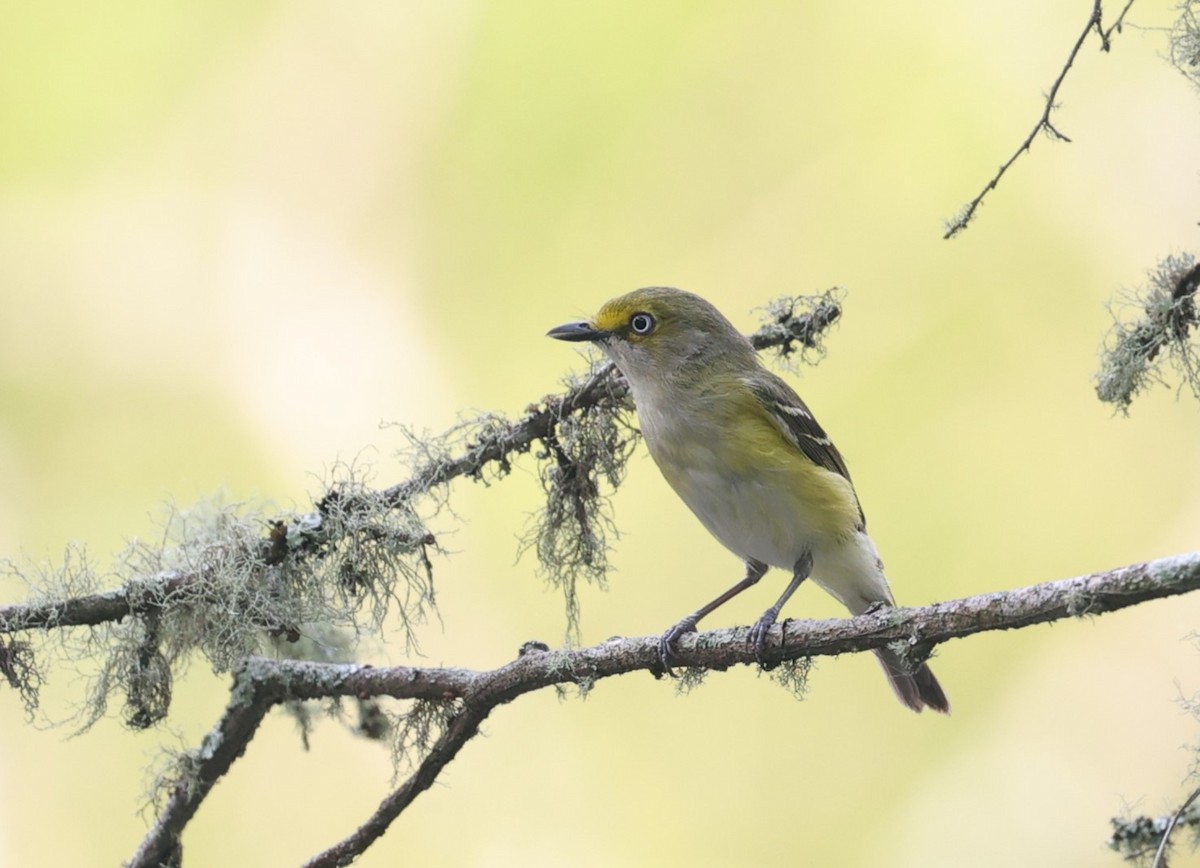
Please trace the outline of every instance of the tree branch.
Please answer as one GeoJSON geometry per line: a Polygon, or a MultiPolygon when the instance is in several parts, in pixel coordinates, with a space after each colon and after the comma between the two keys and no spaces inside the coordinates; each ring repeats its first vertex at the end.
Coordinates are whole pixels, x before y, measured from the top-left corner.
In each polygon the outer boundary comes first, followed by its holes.
{"type": "MultiPolygon", "coordinates": [[[[493,709],[526,693],[559,684],[589,685],[600,679],[642,670],[662,676],[658,636],[614,639],[590,648],[550,652],[528,644],[519,658],[493,671],[405,667],[373,668],[357,665],[251,659],[237,673],[229,707],[197,753],[187,778],[176,785],[155,825],[130,864],[139,868],[157,865],[179,849],[179,835],[212,787],[244,750],[269,707],[285,700],[372,696],[456,702],[455,713],[413,773],[356,832],[307,863],[312,868],[348,864],[376,840],[473,737],[493,709]]],[[[787,621],[772,628],[766,652],[771,663],[902,645],[912,663],[924,659],[940,643],[982,632],[1015,629],[1072,617],[1095,615],[1200,589],[1200,551],[1077,577],[914,608],[887,609],[849,619],[787,621]]],[[[683,666],[720,670],[755,663],[755,650],[746,642],[747,628],[737,627],[687,635],[680,638],[675,655],[683,666]]]]}
{"type": "Polygon", "coordinates": [[[1056,101],[1058,92],[1075,61],[1089,33],[1095,30],[1101,41],[1101,49],[1106,52],[1110,51],[1112,33],[1119,32],[1126,14],[1135,0],[1129,0],[1113,24],[1106,31],[1102,26],[1102,0],[1094,0],[1092,11],[1083,29],[1072,48],[1063,67],[1047,93],[1042,114],[1024,140],[977,195],[947,225],[943,238],[951,239],[965,229],[989,192],[995,189],[1003,176],[1022,154],[1029,151],[1036,136],[1044,132],[1053,140],[1070,143],[1071,139],[1055,127],[1050,117],[1057,107],[1056,101]]]}
{"type": "Polygon", "coordinates": [[[473,737],[496,703],[482,705],[473,703],[462,710],[451,722],[413,774],[396,790],[386,798],[372,816],[356,831],[332,847],[306,862],[304,868],[326,868],[349,865],[381,836],[385,833],[390,825],[412,802],[415,798],[431,786],[446,765],[456,757],[460,749],[473,737]]]}
{"type": "Polygon", "coordinates": [[[1196,397],[1200,400],[1200,360],[1191,340],[1192,331],[1200,324],[1200,311],[1195,298],[1200,287],[1200,266],[1192,254],[1172,254],[1161,260],[1150,274],[1147,285],[1130,294],[1127,305],[1138,313],[1131,317],[1114,311],[1114,321],[1101,351],[1100,368],[1095,377],[1096,393],[1101,400],[1114,404],[1123,412],[1128,413],[1134,397],[1150,383],[1165,381],[1162,370],[1165,364],[1175,368],[1196,397]]]}
{"type": "MultiPolygon", "coordinates": [[[[362,513],[374,508],[403,509],[419,496],[463,477],[480,478],[491,464],[506,467],[517,455],[527,452],[538,441],[553,437],[562,418],[602,405],[618,406],[628,399],[628,387],[610,363],[598,366],[587,379],[530,407],[517,421],[491,429],[453,458],[425,463],[409,479],[380,491],[328,492],[317,505],[317,512],[270,522],[270,529],[255,551],[244,553],[264,567],[277,565],[287,557],[302,558],[319,556],[328,533],[328,517],[334,513],[362,513]]],[[[15,604],[0,607],[0,635],[38,629],[96,625],[120,621],[143,608],[159,604],[204,577],[185,571],[165,571],[129,582],[118,589],[73,598],[32,604],[15,604]]],[[[800,349],[818,348],[822,335],[841,317],[841,291],[832,289],[816,296],[783,298],[770,306],[772,321],[747,337],[759,351],[774,349],[785,357],[800,349]]],[[[432,537],[412,540],[415,545],[433,544],[432,537]]]]}
{"type": "Polygon", "coordinates": [[[16,604],[0,606],[0,635],[28,630],[97,625],[103,623],[122,620],[141,605],[151,605],[194,580],[192,574],[172,571],[153,576],[114,590],[56,601],[33,604],[16,604]]]}

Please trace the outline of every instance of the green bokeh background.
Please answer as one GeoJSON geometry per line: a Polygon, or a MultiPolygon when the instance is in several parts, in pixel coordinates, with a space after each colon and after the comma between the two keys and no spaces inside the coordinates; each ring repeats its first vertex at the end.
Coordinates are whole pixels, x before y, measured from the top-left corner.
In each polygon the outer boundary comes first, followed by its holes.
{"type": "MultiPolygon", "coordinates": [[[[961,240],[941,241],[942,222],[977,191],[1030,127],[1091,4],[597,3],[4,3],[0,66],[0,553],[54,559],[77,539],[102,563],[129,538],[155,536],[160,505],[214,494],[301,509],[337,460],[373,461],[380,485],[397,481],[401,434],[381,419],[441,431],[465,408],[518,413],[582,362],[543,332],[634,286],[664,282],[702,293],[748,330],[773,296],[847,286],[846,313],[821,364],[791,376],[846,454],[899,599],[913,605],[1052,579],[1196,548],[1200,516],[1200,410],[1160,388],[1121,419],[1095,400],[1090,381],[1111,298],[1166,253],[1197,250],[1198,95],[1162,59],[1169,4],[1139,3],[1109,56],[1089,45],[1063,91],[1056,123],[1074,143],[1034,142],[961,240]]],[[[1180,598],[1101,618],[949,643],[934,664],[956,708],[949,719],[905,712],[867,655],[820,661],[803,704],[748,669],[717,675],[687,698],[642,674],[599,684],[586,702],[536,694],[502,709],[361,865],[1111,865],[1106,820],[1129,805],[1156,814],[1179,802],[1197,726],[1174,702],[1200,689],[1194,643],[1200,599],[1180,598]]],[[[0,691],[0,865],[115,865],[131,854],[147,826],[138,809],[161,748],[194,746],[220,713],[226,682],[198,664],[187,674],[168,728],[136,735],[107,719],[84,737],[26,726],[16,697],[0,691]]],[[[273,716],[186,833],[187,865],[293,865],[350,832],[389,789],[387,752],[323,724],[305,754],[288,719],[273,716]]],[[[528,460],[500,485],[456,485],[437,570],[442,621],[425,631],[426,662],[491,668],[510,659],[524,640],[562,636],[561,602],[515,549],[538,495],[528,460]]],[[[641,449],[613,506],[620,529],[608,591],[584,594],[584,641],[658,632],[738,577],[738,566],[676,502],[641,449]]],[[[57,669],[45,691],[49,712],[62,718],[80,701],[83,677],[57,669]]],[[[713,624],[748,623],[779,591],[770,587],[732,603],[713,624]]],[[[816,588],[802,588],[785,615],[841,615],[816,588]]],[[[401,659],[387,646],[369,649],[373,661],[401,659]]]]}

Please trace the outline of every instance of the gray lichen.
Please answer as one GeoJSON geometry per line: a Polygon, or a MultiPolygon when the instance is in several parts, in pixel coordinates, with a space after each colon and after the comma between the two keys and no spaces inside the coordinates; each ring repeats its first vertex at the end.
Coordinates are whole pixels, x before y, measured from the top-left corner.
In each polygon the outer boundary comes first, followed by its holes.
{"type": "MultiPolygon", "coordinates": [[[[536,553],[540,574],[563,593],[566,617],[566,638],[569,645],[578,642],[580,631],[579,581],[605,588],[610,540],[617,535],[608,497],[620,485],[628,459],[640,435],[631,425],[623,404],[600,403],[560,417],[554,431],[542,439],[544,449],[538,453],[540,482],[544,493],[544,507],[532,517],[521,543],[521,551],[532,549],[536,553]]],[[[568,388],[577,387],[580,381],[569,381],[568,388]]]]}
{"type": "Polygon", "coordinates": [[[1101,352],[1100,368],[1095,378],[1096,391],[1101,400],[1113,404],[1126,414],[1134,398],[1152,383],[1167,381],[1163,368],[1172,368],[1196,397],[1200,400],[1200,364],[1193,332],[1199,321],[1195,297],[1200,280],[1200,269],[1191,255],[1175,255],[1164,258],[1149,275],[1146,286],[1125,294],[1120,309],[1113,311],[1114,322],[1101,352]]]}
{"type": "Polygon", "coordinates": [[[824,338],[830,328],[840,318],[846,293],[843,288],[835,287],[818,294],[778,297],[761,309],[764,325],[756,334],[753,342],[760,350],[770,346],[778,357],[790,366],[797,356],[802,363],[815,364],[825,356],[824,338]]]}
{"type": "Polygon", "coordinates": [[[458,699],[446,699],[441,701],[421,700],[407,703],[405,710],[390,716],[391,749],[393,765],[393,786],[403,772],[412,770],[429,752],[434,743],[445,731],[462,706],[458,699]]]}
{"type": "MultiPolygon", "coordinates": [[[[617,532],[610,501],[638,439],[627,387],[609,365],[593,364],[585,376],[568,381],[566,392],[531,406],[515,421],[497,414],[479,414],[436,436],[402,429],[408,445],[402,455],[412,476],[384,491],[371,487],[370,469],[359,462],[336,466],[310,512],[274,513],[263,506],[212,500],[188,509],[167,507],[154,540],[134,540],[106,568],[95,565],[81,547],[69,547],[59,564],[0,565],[31,588],[27,605],[8,607],[0,644],[0,679],[18,691],[29,715],[37,712],[43,673],[53,666],[74,668],[88,681],[89,689],[74,718],[84,730],[119,702],[127,726],[150,727],[168,715],[176,677],[198,658],[217,674],[233,673],[252,655],[349,662],[358,657],[362,642],[397,627],[406,652],[418,652],[419,629],[437,614],[431,554],[440,551],[428,524],[449,506],[449,482],[464,477],[487,483],[507,477],[519,455],[534,451],[545,504],[531,519],[520,549],[536,552],[539,574],[563,593],[568,645],[580,639],[580,583],[605,587],[609,547],[617,532]]],[[[769,323],[751,338],[758,349],[774,348],[783,358],[821,356],[823,332],[841,316],[841,291],[833,289],[817,297],[780,299],[767,309],[769,323]]],[[[360,699],[355,730],[371,738],[393,737],[398,757],[421,754],[453,714],[454,703],[414,703],[403,713],[360,699]]],[[[349,717],[341,702],[317,704],[286,703],[306,740],[316,714],[349,717]]],[[[782,666],[776,677],[801,692],[806,663],[782,666]]],[[[186,756],[167,777],[186,785],[189,763],[186,756]]],[[[592,683],[585,672],[572,678],[583,696],[592,683]]]]}
{"type": "MultiPolygon", "coordinates": [[[[142,729],[162,719],[169,709],[173,677],[198,653],[215,673],[227,673],[248,656],[268,652],[286,656],[328,659],[334,633],[342,645],[339,659],[349,659],[360,635],[380,632],[389,613],[395,613],[409,648],[415,643],[415,629],[434,607],[432,572],[427,550],[434,542],[411,509],[385,507],[343,509],[344,496],[320,513],[267,520],[259,509],[214,500],[186,510],[170,507],[163,517],[161,534],[153,541],[133,540],[105,571],[94,566],[80,549],[70,548],[60,565],[30,564],[11,568],[31,587],[30,604],[77,599],[106,586],[122,588],[131,615],[122,619],[37,633],[39,656],[79,669],[89,680],[88,699],[77,714],[83,730],[105,715],[114,694],[122,696],[126,725],[142,729]],[[290,525],[307,527],[303,548],[294,543],[274,546],[290,525]]],[[[32,668],[33,650],[10,640],[6,657],[0,655],[0,672],[16,679],[28,707],[35,703],[40,678],[32,668]]],[[[352,493],[362,484],[353,478],[341,478],[330,489],[352,493]]]]}
{"type": "Polygon", "coordinates": [[[1178,7],[1179,15],[1171,31],[1170,38],[1170,58],[1173,65],[1195,85],[1200,86],[1200,0],[1182,0],[1178,7]]]}
{"type": "Polygon", "coordinates": [[[776,666],[765,672],[772,681],[792,694],[795,699],[803,701],[807,695],[808,685],[808,677],[812,669],[813,661],[809,658],[798,658],[782,661],[776,666]]]}

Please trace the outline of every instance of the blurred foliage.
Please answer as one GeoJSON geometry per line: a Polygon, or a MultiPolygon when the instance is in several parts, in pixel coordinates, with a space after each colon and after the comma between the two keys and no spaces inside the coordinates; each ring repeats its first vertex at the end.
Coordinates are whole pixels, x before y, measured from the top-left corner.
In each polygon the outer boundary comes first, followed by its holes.
{"type": "MultiPolygon", "coordinates": [[[[1145,393],[1130,418],[1114,418],[1089,387],[1106,302],[1168,250],[1196,250],[1196,93],[1163,59],[1177,4],[1138,2],[1110,55],[1085,57],[1062,91],[1059,122],[1074,141],[1024,156],[964,239],[941,242],[940,220],[983,182],[1027,130],[1089,9],[1050,4],[885,5],[660,3],[399,5],[379,2],[159,6],[122,0],[92,10],[78,3],[7,4],[0,57],[0,552],[41,560],[79,538],[98,562],[161,530],[148,510],[168,496],[183,504],[223,486],[232,500],[277,501],[267,514],[302,512],[311,478],[374,443],[381,484],[405,477],[386,418],[441,432],[464,406],[513,414],[551,389],[571,363],[543,331],[636,284],[671,283],[705,294],[743,326],[769,298],[839,284],[854,300],[823,363],[796,383],[847,457],[900,601],[915,603],[1029,583],[1194,547],[1200,516],[1197,412],[1162,389],[1145,393]]],[[[457,865],[837,864],[841,866],[1107,864],[1096,842],[1119,797],[1173,801],[1194,722],[1172,712],[1175,679],[1190,693],[1195,651],[1177,640],[1195,627],[1200,607],[1186,599],[1111,618],[945,646],[937,670],[956,702],[952,720],[907,719],[862,655],[814,666],[802,704],[744,672],[714,676],[684,698],[649,678],[598,685],[587,704],[532,697],[499,712],[408,822],[361,862],[457,865]],[[661,796],[649,812],[628,801],[630,782],[652,780],[661,796]]],[[[26,726],[22,697],[0,704],[0,863],[117,864],[145,829],[124,807],[138,802],[147,752],[200,741],[226,700],[226,682],[200,674],[171,688],[177,723],[132,736],[102,719],[85,738],[63,742],[26,726]]],[[[375,744],[317,725],[302,755],[287,720],[267,720],[252,749],[200,814],[184,845],[190,862],[293,865],[353,829],[385,793],[392,769],[375,744]]],[[[538,471],[521,467],[500,486],[468,488],[454,505],[464,525],[445,535],[446,515],[425,515],[450,557],[438,565],[438,615],[420,636],[426,660],[487,667],[512,658],[521,642],[562,631],[562,598],[538,593],[533,564],[512,556],[543,496],[538,471]]],[[[622,537],[608,557],[608,594],[580,588],[584,641],[659,631],[738,572],[634,450],[610,514],[622,537]]],[[[69,716],[79,684],[51,672],[37,690],[44,709],[69,716]]],[[[802,589],[784,615],[838,615],[832,603],[802,589]]],[[[154,715],[162,682],[150,676],[126,713],[154,715]]],[[[404,657],[404,625],[390,620],[376,660],[404,657]]],[[[156,676],[157,660],[132,653],[118,671],[156,676]]],[[[763,608],[750,597],[722,623],[747,622],[763,608]]],[[[8,601],[24,589],[0,580],[8,601]]]]}

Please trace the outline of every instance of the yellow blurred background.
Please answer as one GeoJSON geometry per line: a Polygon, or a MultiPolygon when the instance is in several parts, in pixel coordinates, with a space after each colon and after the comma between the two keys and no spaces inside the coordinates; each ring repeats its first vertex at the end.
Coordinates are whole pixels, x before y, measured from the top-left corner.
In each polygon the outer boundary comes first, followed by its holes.
{"type": "MultiPolygon", "coordinates": [[[[1138,3],[1108,56],[1091,40],[1063,90],[1056,124],[1074,143],[1035,141],[960,240],[942,241],[942,226],[1025,137],[1092,4],[587,3],[117,2],[5,4],[0,40],[0,555],[54,560],[76,539],[102,564],[130,538],[155,536],[161,502],[185,505],[215,493],[304,510],[337,460],[374,460],[379,485],[399,481],[397,422],[439,432],[467,409],[519,413],[582,361],[543,332],[635,286],[664,282],[705,294],[748,331],[768,299],[843,285],[850,293],[824,362],[790,376],[845,452],[900,602],[920,604],[1074,575],[1197,548],[1200,523],[1200,408],[1162,387],[1138,400],[1127,419],[1095,400],[1091,380],[1111,298],[1167,253],[1197,250],[1198,94],[1162,60],[1172,3],[1138,3]]],[[[1180,801],[1198,725],[1175,702],[1197,691],[1199,596],[1148,604],[1115,615],[957,641],[941,648],[934,666],[955,707],[949,719],[901,709],[869,654],[818,662],[804,703],[747,669],[716,675],[687,697],[643,674],[602,683],[584,701],[537,694],[498,710],[478,738],[359,865],[562,865],[1109,866],[1107,818],[1126,809],[1162,814],[1180,801]]],[[[114,865],[131,856],[151,816],[138,812],[162,746],[193,747],[219,715],[228,681],[199,662],[187,673],[167,727],[135,735],[108,718],[87,735],[27,726],[12,691],[0,693],[0,865],[114,865]]],[[[289,719],[274,714],[185,833],[185,865],[292,866],[349,833],[389,790],[388,753],[326,722],[305,754],[289,719]]],[[[564,630],[561,600],[515,552],[538,491],[528,458],[500,485],[456,484],[435,565],[441,615],[423,634],[426,663],[492,668],[531,638],[556,643],[564,630]]],[[[659,632],[739,577],[739,567],[674,498],[641,448],[613,505],[620,530],[608,592],[584,592],[584,642],[659,632]]],[[[82,677],[55,669],[44,692],[49,714],[63,718],[81,701],[82,677]]],[[[777,596],[783,576],[722,610],[711,626],[750,622],[777,596]]],[[[833,601],[805,586],[784,615],[841,616],[833,601]]],[[[401,659],[395,644],[367,650],[372,661],[401,659]]]]}

